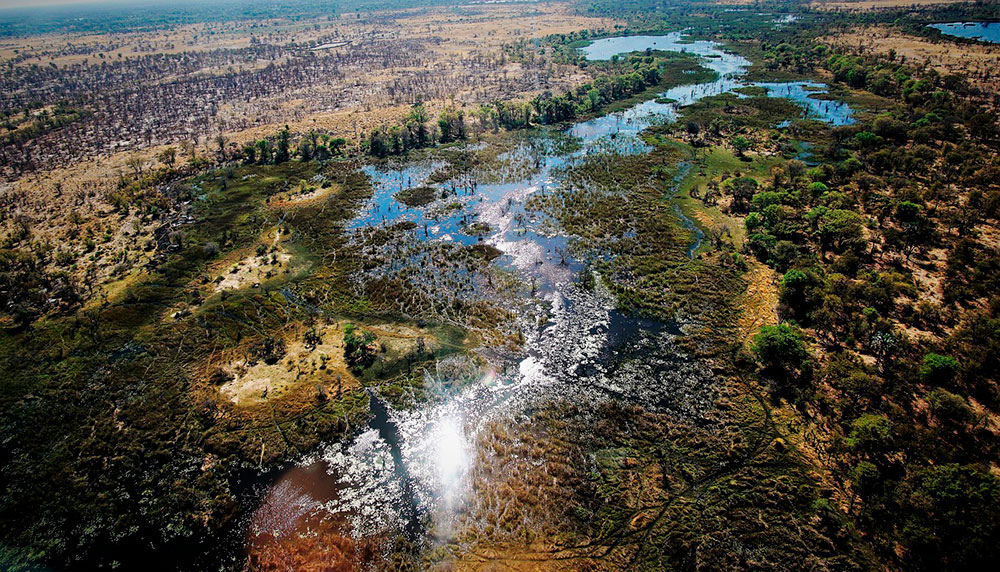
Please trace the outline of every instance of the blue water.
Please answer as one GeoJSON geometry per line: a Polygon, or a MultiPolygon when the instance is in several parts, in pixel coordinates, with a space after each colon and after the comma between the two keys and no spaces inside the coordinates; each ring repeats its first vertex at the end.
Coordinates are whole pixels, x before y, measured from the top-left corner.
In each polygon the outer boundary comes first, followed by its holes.
{"type": "Polygon", "coordinates": [[[853,110],[844,102],[819,100],[809,96],[827,93],[825,84],[814,82],[745,82],[741,78],[752,63],[740,56],[721,52],[715,42],[683,40],[683,32],[676,32],[661,36],[630,36],[600,39],[580,49],[588,60],[607,60],[613,55],[653,49],[697,54],[704,57],[703,65],[716,73],[718,78],[713,82],[675,87],[664,93],[663,97],[675,101],[671,103],[644,102],[628,110],[575,126],[572,133],[578,136],[591,136],[589,129],[596,129],[603,134],[620,132],[630,134],[638,133],[656,121],[676,120],[678,108],[693,103],[702,98],[729,92],[739,87],[754,86],[766,88],[770,97],[789,99],[804,107],[803,117],[820,120],[838,126],[854,123],[853,110]]]}
{"type": "Polygon", "coordinates": [[[955,22],[951,23],[930,24],[929,27],[937,29],[946,35],[965,38],[976,39],[987,42],[996,44],[1000,44],[1000,22],[955,22]]]}
{"type": "MultiPolygon", "coordinates": [[[[638,135],[652,125],[677,120],[679,108],[704,98],[748,86],[765,87],[769,96],[791,99],[803,107],[802,116],[838,125],[853,123],[853,111],[847,103],[814,99],[813,95],[826,93],[825,84],[814,82],[767,83],[742,81],[750,62],[741,56],[724,52],[716,42],[684,40],[681,32],[660,36],[630,36],[598,40],[583,50],[590,60],[650,48],[703,55],[703,64],[717,75],[711,82],[673,87],[661,95],[669,104],[649,99],[630,108],[573,125],[564,133],[580,142],[570,152],[551,140],[556,136],[542,132],[527,137],[522,144],[506,155],[508,173],[491,173],[480,180],[453,180],[430,185],[438,190],[440,198],[422,207],[407,207],[395,198],[401,190],[427,185],[432,174],[446,163],[426,161],[364,166],[375,193],[357,218],[348,225],[352,229],[387,227],[406,220],[418,225],[414,232],[419,240],[450,242],[466,245],[486,243],[505,253],[505,264],[542,278],[541,289],[553,288],[567,277],[566,238],[556,235],[551,221],[533,219],[536,214],[525,212],[524,203],[534,193],[545,193],[560,188],[560,171],[590,153],[640,154],[650,150],[638,135]]],[[[692,231],[696,249],[702,238],[693,223],[681,217],[685,227],[692,231]]]]}
{"type": "MultiPolygon", "coordinates": [[[[817,119],[838,126],[853,124],[855,121],[851,107],[844,101],[818,99],[812,96],[828,93],[826,84],[804,81],[802,82],[755,82],[749,85],[766,89],[769,97],[790,99],[804,108],[803,118],[817,119]]],[[[787,126],[788,122],[784,122],[779,127],[787,126]]]]}
{"type": "Polygon", "coordinates": [[[673,45],[675,37],[679,37],[679,33],[660,36],[651,36],[643,35],[606,38],[596,40],[581,49],[587,60],[609,60],[614,56],[649,49],[668,51],[679,51],[673,45]]]}

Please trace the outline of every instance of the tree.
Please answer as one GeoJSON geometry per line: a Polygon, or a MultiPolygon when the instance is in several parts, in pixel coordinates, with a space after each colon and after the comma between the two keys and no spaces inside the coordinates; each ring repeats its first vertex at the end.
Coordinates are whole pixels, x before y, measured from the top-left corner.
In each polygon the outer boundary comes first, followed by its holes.
{"type": "Polygon", "coordinates": [[[267,164],[271,162],[272,158],[272,151],[270,142],[265,139],[263,139],[256,142],[256,158],[258,164],[267,164]]]}
{"type": "Polygon", "coordinates": [[[344,352],[345,360],[348,366],[355,370],[361,370],[371,365],[375,359],[375,352],[372,346],[376,340],[376,336],[372,333],[358,329],[354,324],[349,323],[344,325],[344,352]]]}
{"type": "Polygon", "coordinates": [[[906,254],[909,255],[915,247],[925,244],[933,238],[934,232],[934,224],[926,217],[923,206],[907,201],[902,201],[896,207],[896,219],[901,229],[903,241],[906,247],[906,254]]]}
{"type": "Polygon", "coordinates": [[[752,340],[752,350],[760,365],[762,374],[776,384],[776,390],[788,389],[788,384],[800,380],[808,367],[810,359],[809,353],[799,333],[786,324],[782,323],[776,326],[763,326],[752,340]]]}
{"type": "Polygon", "coordinates": [[[973,417],[973,413],[967,401],[962,397],[937,387],[927,395],[927,401],[932,412],[944,426],[955,428],[963,426],[971,421],[973,417]]]}
{"type": "Polygon", "coordinates": [[[736,151],[738,157],[743,157],[746,151],[750,150],[752,143],[744,136],[740,135],[735,137],[731,143],[736,151]]]}
{"type": "Polygon", "coordinates": [[[328,148],[332,154],[337,155],[341,153],[347,142],[343,137],[338,137],[329,139],[328,144],[328,148]]]}
{"type": "Polygon", "coordinates": [[[1000,490],[1000,481],[987,471],[969,465],[947,464],[918,470],[907,482],[903,498],[904,521],[901,528],[908,559],[919,569],[945,571],[992,570],[1000,556],[1000,490]]]}
{"type": "Polygon", "coordinates": [[[457,111],[449,109],[442,111],[438,121],[438,125],[440,132],[440,143],[447,143],[459,140],[464,140],[466,137],[466,130],[464,120],[464,112],[460,110],[457,111]]]}
{"type": "Polygon", "coordinates": [[[864,227],[862,217],[854,211],[842,209],[825,209],[818,217],[818,226],[817,230],[822,247],[839,253],[848,250],[857,250],[863,247],[865,243],[864,227]]]}
{"type": "Polygon", "coordinates": [[[959,364],[955,358],[934,353],[929,353],[924,356],[920,370],[920,378],[925,383],[937,386],[948,386],[953,382],[958,372],[959,364]]]}
{"type": "Polygon", "coordinates": [[[416,147],[424,147],[430,144],[427,122],[429,118],[428,114],[422,102],[418,102],[413,105],[407,120],[406,126],[416,147]]]}
{"type": "Polygon", "coordinates": [[[249,164],[253,164],[256,162],[257,150],[256,144],[252,142],[248,142],[243,146],[243,150],[244,162],[249,165],[249,164]]]}
{"type": "Polygon", "coordinates": [[[322,344],[322,336],[315,328],[311,328],[305,332],[304,337],[304,343],[307,348],[313,351],[318,345],[322,344]]]}
{"type": "Polygon", "coordinates": [[[732,211],[739,213],[745,213],[749,208],[750,202],[757,190],[759,186],[755,179],[748,177],[739,177],[726,181],[725,188],[730,192],[733,198],[732,203],[732,211]]]}
{"type": "Polygon", "coordinates": [[[177,151],[175,147],[171,146],[165,149],[158,154],[157,159],[169,168],[172,169],[175,163],[176,159],[176,155],[177,151]]]}
{"type": "Polygon", "coordinates": [[[796,269],[791,269],[785,273],[782,279],[780,293],[780,300],[792,310],[793,315],[800,317],[808,313],[807,302],[809,298],[809,292],[815,284],[814,278],[802,270],[796,269]]]}
{"type": "Polygon", "coordinates": [[[225,136],[220,133],[215,140],[217,147],[217,151],[219,159],[225,159],[226,153],[226,148],[227,140],[225,136]]]}
{"type": "Polygon", "coordinates": [[[250,358],[251,362],[262,361],[268,365],[274,365],[286,354],[286,346],[284,340],[270,336],[269,335],[252,346],[250,350],[250,358]]]}
{"type": "Polygon", "coordinates": [[[132,169],[134,177],[137,179],[141,176],[144,163],[143,159],[137,154],[134,154],[129,156],[126,160],[126,164],[132,169]]]}
{"type": "Polygon", "coordinates": [[[275,164],[280,164],[288,161],[290,157],[290,132],[288,126],[285,126],[278,134],[278,140],[273,159],[275,164]]]}
{"type": "Polygon", "coordinates": [[[890,450],[892,445],[892,428],[889,420],[886,416],[878,414],[864,414],[852,422],[850,432],[847,439],[848,446],[857,451],[876,460],[881,460],[883,454],[890,450]]]}

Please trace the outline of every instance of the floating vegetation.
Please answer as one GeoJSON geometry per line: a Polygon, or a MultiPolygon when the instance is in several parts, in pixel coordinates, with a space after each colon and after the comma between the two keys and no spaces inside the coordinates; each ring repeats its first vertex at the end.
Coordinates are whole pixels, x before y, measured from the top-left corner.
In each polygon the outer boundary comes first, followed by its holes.
{"type": "Polygon", "coordinates": [[[420,207],[425,206],[439,198],[439,192],[436,188],[428,186],[422,186],[401,190],[395,196],[400,202],[409,207],[420,207]]]}

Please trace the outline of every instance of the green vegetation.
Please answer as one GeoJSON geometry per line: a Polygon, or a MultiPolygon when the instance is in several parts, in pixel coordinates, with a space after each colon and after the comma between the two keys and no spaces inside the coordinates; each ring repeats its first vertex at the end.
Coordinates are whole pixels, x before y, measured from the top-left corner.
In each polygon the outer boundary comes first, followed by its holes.
{"type": "Polygon", "coordinates": [[[87,115],[88,111],[63,103],[50,109],[33,106],[28,106],[17,112],[11,109],[4,109],[1,117],[3,131],[0,131],[0,144],[20,144],[65,126],[87,115]]]}
{"type": "Polygon", "coordinates": [[[439,191],[433,187],[427,186],[422,186],[402,190],[396,194],[397,200],[409,207],[420,207],[428,204],[439,198],[439,191]]]}
{"type": "Polygon", "coordinates": [[[367,154],[381,158],[431,146],[465,140],[473,133],[497,132],[501,129],[508,130],[528,129],[538,125],[553,125],[593,116],[627,106],[641,100],[655,98],[657,94],[673,86],[710,80],[712,73],[700,65],[697,58],[691,55],[672,52],[650,51],[644,54],[634,54],[607,63],[593,64],[588,68],[594,79],[560,95],[545,92],[529,101],[498,101],[491,104],[484,104],[469,112],[459,109],[444,109],[435,125],[428,125],[429,116],[421,103],[414,104],[410,114],[401,125],[376,128],[363,139],[362,148],[367,154]]]}
{"type": "MultiPolygon", "coordinates": [[[[320,305],[333,315],[351,314],[359,303],[346,281],[346,269],[358,263],[338,226],[370,192],[366,180],[355,168],[289,160],[278,165],[255,165],[209,171],[180,183],[181,194],[204,197],[193,206],[193,222],[178,227],[149,276],[127,285],[121,294],[73,311],[73,296],[56,294],[61,277],[45,274],[36,263],[12,254],[3,256],[3,278],[13,295],[6,309],[22,327],[4,330],[0,343],[5,383],[2,401],[5,461],[1,472],[7,487],[0,503],[6,545],[33,547],[31,559],[88,568],[117,561],[126,566],[150,544],[173,547],[178,561],[194,558],[219,541],[239,508],[231,480],[241,467],[273,464],[347,432],[367,415],[367,397],[357,388],[333,391],[334,397],[317,401],[312,386],[259,408],[233,408],[216,387],[228,377],[199,373],[215,352],[242,352],[251,363],[278,364],[285,357],[286,343],[279,333],[289,322],[310,323],[309,305],[320,305]],[[277,276],[262,288],[206,293],[214,263],[226,254],[254,248],[263,230],[281,222],[290,249],[298,256],[315,257],[318,265],[308,274],[277,276]],[[322,172],[341,189],[318,204],[283,213],[267,209],[267,198],[283,190],[289,180],[309,179],[322,172]],[[29,325],[40,313],[63,309],[29,325]],[[322,253],[339,251],[336,264],[322,253]]],[[[388,364],[381,366],[387,386],[420,384],[418,370],[430,351],[399,367],[388,364]]],[[[362,342],[351,365],[371,365],[374,360],[367,335],[358,335],[362,342]]]]}
{"type": "Polygon", "coordinates": [[[346,362],[351,369],[360,370],[370,366],[374,362],[376,355],[375,349],[371,346],[376,342],[376,337],[373,333],[360,330],[353,324],[348,323],[344,327],[344,354],[346,362]]]}

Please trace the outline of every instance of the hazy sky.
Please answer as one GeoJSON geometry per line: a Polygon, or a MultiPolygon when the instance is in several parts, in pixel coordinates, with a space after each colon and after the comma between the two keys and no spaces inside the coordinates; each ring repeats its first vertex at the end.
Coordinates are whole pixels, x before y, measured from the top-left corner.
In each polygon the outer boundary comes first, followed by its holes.
{"type": "Polygon", "coordinates": [[[125,4],[139,5],[155,3],[141,0],[0,0],[0,9],[17,7],[18,8],[38,6],[78,5],[93,4],[112,4],[116,3],[125,4]]]}

